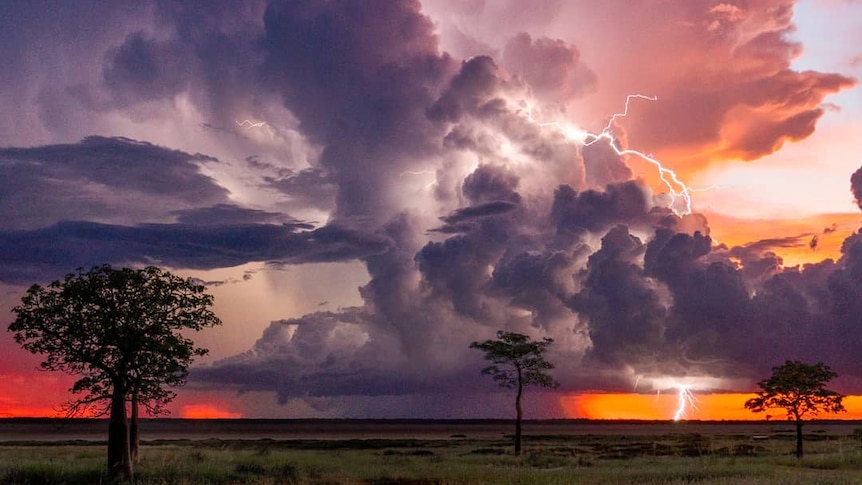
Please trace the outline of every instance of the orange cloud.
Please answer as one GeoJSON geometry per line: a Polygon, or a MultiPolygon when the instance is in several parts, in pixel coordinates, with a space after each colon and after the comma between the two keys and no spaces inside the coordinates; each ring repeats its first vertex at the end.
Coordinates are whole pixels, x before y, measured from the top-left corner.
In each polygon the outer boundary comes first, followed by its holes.
{"type": "MultiPolygon", "coordinates": [[[[627,118],[619,120],[631,148],[654,155],[684,180],[688,180],[712,164],[733,160],[755,160],[775,152],[787,143],[810,137],[829,107],[825,102],[829,96],[857,86],[857,80],[839,73],[794,70],[793,63],[802,53],[802,46],[794,37],[793,12],[795,0],[765,0],[740,6],[704,5],[713,2],[677,0],[657,8],[652,3],[602,2],[572,9],[568,14],[576,24],[578,18],[607,19],[621,28],[593,32],[584,24],[585,33],[575,42],[589,59],[588,65],[597,72],[603,102],[618,107],[620,97],[633,92],[657,96],[657,101],[635,103],[627,118]],[[600,48],[602,56],[589,55],[600,48]],[[656,29],[655,25],[674,26],[656,29]],[[594,39],[602,39],[597,47],[594,39]]],[[[638,175],[650,177],[650,171],[635,170],[638,175]]]]}

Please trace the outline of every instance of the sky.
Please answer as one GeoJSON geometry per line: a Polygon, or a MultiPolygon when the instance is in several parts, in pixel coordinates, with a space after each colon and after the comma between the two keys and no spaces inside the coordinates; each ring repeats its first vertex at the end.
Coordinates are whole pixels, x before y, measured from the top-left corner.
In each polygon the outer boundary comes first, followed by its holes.
{"type": "MultiPolygon", "coordinates": [[[[756,383],[785,360],[824,361],[840,375],[833,385],[844,394],[862,395],[858,354],[862,344],[862,160],[858,135],[862,130],[862,32],[859,0],[689,0],[621,1],[416,0],[8,1],[0,11],[0,265],[0,323],[8,327],[14,307],[30,283],[47,284],[80,267],[155,265],[206,284],[223,325],[193,336],[210,354],[197,362],[170,410],[178,417],[370,417],[467,418],[511,416],[512,396],[481,375],[482,355],[468,345],[504,330],[555,340],[548,352],[560,388],[527,394],[526,416],[673,419],[683,390],[693,393],[685,418],[736,419],[756,383]]],[[[66,399],[73,377],[37,371],[40,359],[18,348],[9,332],[0,333],[0,416],[49,415],[66,399]]],[[[855,398],[849,415],[862,416],[862,399],[855,398]]]]}

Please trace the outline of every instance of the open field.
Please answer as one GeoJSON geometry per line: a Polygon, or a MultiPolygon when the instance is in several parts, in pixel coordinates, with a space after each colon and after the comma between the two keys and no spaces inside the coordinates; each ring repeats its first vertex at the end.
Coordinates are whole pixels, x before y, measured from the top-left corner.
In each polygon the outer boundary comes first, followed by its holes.
{"type": "MultiPolygon", "coordinates": [[[[513,423],[509,420],[409,420],[405,419],[359,420],[342,419],[338,420],[304,419],[293,420],[277,419],[176,419],[141,419],[141,434],[146,439],[201,439],[248,440],[263,439],[286,440],[302,439],[317,440],[368,439],[447,439],[454,435],[463,435],[472,439],[496,439],[513,432],[513,423]]],[[[615,435],[716,434],[747,434],[756,435],[793,433],[793,424],[785,421],[674,421],[528,420],[524,422],[524,434],[529,435],[615,435]]],[[[0,418],[0,443],[13,441],[41,441],[104,440],[107,432],[107,420],[98,419],[0,418]]],[[[862,430],[862,421],[837,420],[806,423],[805,433],[813,435],[852,435],[856,429],[862,430]]]]}
{"type": "MultiPolygon", "coordinates": [[[[399,421],[147,420],[143,427],[142,457],[136,471],[139,484],[310,484],[314,485],[549,484],[847,484],[862,484],[862,422],[809,423],[806,427],[806,457],[800,462],[793,457],[794,437],[788,423],[743,422],[709,423],[543,421],[526,423],[525,453],[519,457],[511,454],[510,424],[502,421],[399,421]]],[[[51,420],[0,420],[0,484],[92,484],[104,482],[104,421],[80,420],[58,429],[51,420]]]]}

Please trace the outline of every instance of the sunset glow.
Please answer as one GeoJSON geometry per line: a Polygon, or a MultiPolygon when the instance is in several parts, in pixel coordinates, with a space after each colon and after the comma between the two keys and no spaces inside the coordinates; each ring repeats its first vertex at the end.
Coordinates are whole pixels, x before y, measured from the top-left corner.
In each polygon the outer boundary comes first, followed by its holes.
{"type": "Polygon", "coordinates": [[[745,219],[733,218],[716,214],[708,214],[711,235],[716,242],[731,247],[753,242],[773,239],[777,242],[769,249],[782,257],[785,267],[817,262],[829,258],[836,260],[841,256],[841,245],[848,236],[856,232],[862,219],[859,214],[829,214],[793,219],[777,220],[745,219]],[[816,235],[816,245],[811,244],[816,235]]]}
{"type": "Polygon", "coordinates": [[[181,417],[189,419],[213,419],[236,418],[243,418],[242,414],[224,409],[211,404],[205,404],[193,404],[182,406],[181,417]]]}
{"type": "Polygon", "coordinates": [[[40,417],[61,417],[61,414],[57,411],[53,409],[45,407],[22,407],[17,405],[0,402],[0,418],[40,417]]]}
{"type": "MultiPolygon", "coordinates": [[[[672,420],[677,410],[679,397],[677,393],[667,392],[651,394],[617,393],[582,393],[566,395],[559,399],[568,419],[581,418],[605,420],[623,419],[646,420],[672,420]]],[[[683,420],[762,420],[766,419],[785,420],[785,413],[779,410],[761,413],[754,413],[744,408],[745,401],[752,398],[755,394],[743,393],[701,393],[693,392],[696,407],[689,408],[683,420]]],[[[822,414],[817,417],[823,419],[844,419],[851,420],[862,419],[862,395],[852,395],[845,398],[844,402],[847,412],[835,414],[822,414]]]]}

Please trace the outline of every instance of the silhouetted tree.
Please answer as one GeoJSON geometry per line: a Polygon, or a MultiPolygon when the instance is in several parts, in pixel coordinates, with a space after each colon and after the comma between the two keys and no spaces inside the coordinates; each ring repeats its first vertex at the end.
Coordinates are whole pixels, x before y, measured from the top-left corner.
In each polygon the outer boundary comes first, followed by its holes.
{"type": "Polygon", "coordinates": [[[515,454],[520,454],[521,450],[522,407],[521,402],[524,387],[532,386],[556,388],[559,384],[545,372],[554,369],[554,365],[546,360],[543,355],[548,346],[554,341],[549,338],[545,338],[541,341],[534,341],[525,335],[511,332],[497,331],[497,340],[487,340],[483,342],[472,342],[469,347],[485,351],[485,359],[494,363],[482,370],[482,375],[491,375],[500,387],[517,390],[515,403],[516,413],[515,454]]]}
{"type": "Polygon", "coordinates": [[[755,412],[762,412],[768,409],[777,408],[786,410],[788,420],[795,421],[796,431],[796,458],[803,458],[803,441],[802,428],[804,419],[818,415],[822,411],[834,413],[845,411],[842,395],[825,387],[836,375],[829,367],[821,362],[811,365],[796,361],[787,360],[783,365],[773,367],[771,377],[757,383],[761,390],[756,397],[746,401],[745,407],[755,412]]]}
{"type": "Polygon", "coordinates": [[[63,371],[80,377],[69,391],[83,396],[67,404],[67,412],[75,414],[91,409],[98,416],[109,412],[107,462],[110,478],[132,479],[133,472],[126,406],[131,401],[132,413],[136,417],[139,402],[152,411],[159,411],[176,396],[164,387],[184,384],[192,358],[207,354],[207,349],[198,348],[183,334],[220,324],[219,320],[210,309],[213,299],[201,285],[153,267],[137,270],[125,268],[119,270],[103,265],[86,272],[82,269],[46,286],[34,285],[29,288],[20,305],[12,309],[17,318],[8,326],[18,344],[30,352],[44,354],[45,359],[40,365],[43,369],[63,371]]]}

